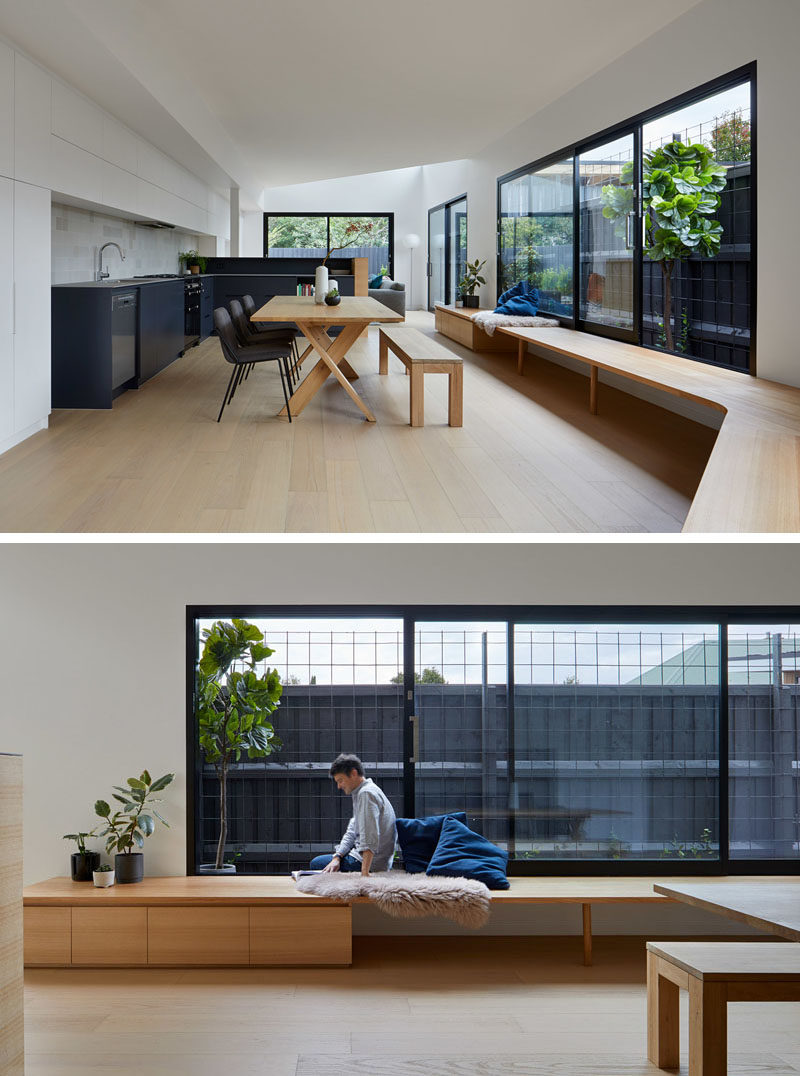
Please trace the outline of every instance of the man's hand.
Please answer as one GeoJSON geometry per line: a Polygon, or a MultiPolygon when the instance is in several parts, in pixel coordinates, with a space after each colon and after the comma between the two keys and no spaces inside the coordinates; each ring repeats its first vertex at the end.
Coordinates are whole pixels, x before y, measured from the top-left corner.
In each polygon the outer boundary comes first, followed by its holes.
{"type": "Polygon", "coordinates": [[[338,856],[334,856],[326,867],[323,869],[322,873],[329,873],[336,872],[340,870],[340,860],[338,856]]]}

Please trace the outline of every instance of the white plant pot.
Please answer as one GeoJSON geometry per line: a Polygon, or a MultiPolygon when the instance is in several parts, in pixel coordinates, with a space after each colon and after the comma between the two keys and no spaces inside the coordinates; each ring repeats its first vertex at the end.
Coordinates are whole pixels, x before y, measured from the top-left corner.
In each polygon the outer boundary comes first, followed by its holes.
{"type": "Polygon", "coordinates": [[[113,886],[115,882],[115,874],[113,870],[104,872],[98,871],[93,871],[93,882],[95,887],[102,888],[113,886]]]}
{"type": "Polygon", "coordinates": [[[314,299],[316,304],[324,304],[325,297],[329,289],[329,283],[328,270],[327,266],[317,266],[315,273],[315,290],[314,299]]]}

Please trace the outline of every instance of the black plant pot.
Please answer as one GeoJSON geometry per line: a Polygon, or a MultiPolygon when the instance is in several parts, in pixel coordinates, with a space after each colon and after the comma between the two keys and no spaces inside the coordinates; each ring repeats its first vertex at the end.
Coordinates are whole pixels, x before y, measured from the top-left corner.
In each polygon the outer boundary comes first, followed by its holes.
{"type": "Polygon", "coordinates": [[[91,882],[93,879],[93,872],[100,864],[101,857],[99,852],[93,852],[81,853],[71,853],[71,877],[73,881],[82,882],[91,882]]]}
{"type": "Polygon", "coordinates": [[[479,296],[471,295],[463,295],[463,308],[471,308],[478,309],[480,300],[479,296]]]}
{"type": "Polygon", "coordinates": [[[199,875],[211,875],[234,874],[236,873],[236,866],[233,864],[225,864],[219,869],[213,864],[200,864],[197,869],[199,875]]]}
{"type": "Polygon", "coordinates": [[[325,303],[330,306],[334,306],[339,305],[341,300],[341,296],[337,295],[336,297],[332,297],[328,296],[325,297],[325,303]]]}
{"type": "Polygon", "coordinates": [[[115,855],[115,872],[116,882],[120,884],[129,884],[141,882],[143,878],[143,853],[120,853],[115,855]]]}

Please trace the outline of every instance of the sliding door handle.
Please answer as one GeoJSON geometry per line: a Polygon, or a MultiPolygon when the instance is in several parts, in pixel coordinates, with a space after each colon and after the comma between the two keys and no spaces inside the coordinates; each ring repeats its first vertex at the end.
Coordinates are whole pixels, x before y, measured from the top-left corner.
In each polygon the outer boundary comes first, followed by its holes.
{"type": "Polygon", "coordinates": [[[409,719],[412,724],[413,736],[412,756],[409,760],[410,763],[415,764],[419,763],[420,759],[419,754],[419,715],[411,715],[409,719]]]}

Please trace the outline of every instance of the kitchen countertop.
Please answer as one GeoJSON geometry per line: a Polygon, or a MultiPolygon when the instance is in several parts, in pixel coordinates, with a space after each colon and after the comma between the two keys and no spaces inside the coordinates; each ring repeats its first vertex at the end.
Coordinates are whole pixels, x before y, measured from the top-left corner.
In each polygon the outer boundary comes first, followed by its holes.
{"type": "MultiPolygon", "coordinates": [[[[188,274],[171,277],[123,278],[119,280],[113,278],[109,281],[88,281],[71,282],[51,285],[55,288],[69,288],[113,290],[115,288],[129,288],[154,283],[164,283],[173,280],[198,279],[235,276],[275,278],[294,277],[313,277],[313,272],[299,273],[266,273],[237,272],[231,273],[188,274]]],[[[335,272],[331,279],[352,277],[352,274],[335,272]]]]}

